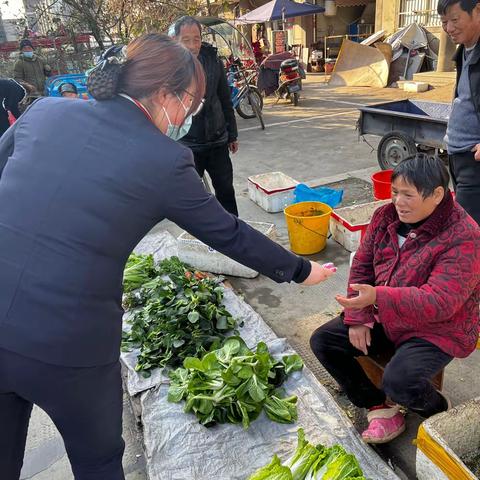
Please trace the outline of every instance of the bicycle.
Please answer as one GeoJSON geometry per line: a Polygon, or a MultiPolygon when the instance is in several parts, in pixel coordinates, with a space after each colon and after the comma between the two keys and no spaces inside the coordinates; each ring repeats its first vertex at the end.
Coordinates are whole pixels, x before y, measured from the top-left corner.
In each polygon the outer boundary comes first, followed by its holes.
{"type": "Polygon", "coordinates": [[[235,109],[242,118],[249,119],[257,117],[263,130],[265,129],[265,125],[262,112],[263,104],[263,98],[259,90],[254,84],[257,73],[255,69],[243,69],[241,61],[237,59],[230,64],[228,77],[232,95],[232,102],[235,109]]]}

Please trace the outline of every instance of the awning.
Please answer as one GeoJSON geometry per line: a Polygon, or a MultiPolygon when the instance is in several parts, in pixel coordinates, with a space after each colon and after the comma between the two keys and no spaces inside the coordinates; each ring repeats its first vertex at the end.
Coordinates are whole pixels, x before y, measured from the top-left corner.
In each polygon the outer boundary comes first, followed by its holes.
{"type": "Polygon", "coordinates": [[[370,3],[374,3],[370,0],[336,0],[335,2],[338,7],[344,7],[361,6],[366,5],[370,3]]]}

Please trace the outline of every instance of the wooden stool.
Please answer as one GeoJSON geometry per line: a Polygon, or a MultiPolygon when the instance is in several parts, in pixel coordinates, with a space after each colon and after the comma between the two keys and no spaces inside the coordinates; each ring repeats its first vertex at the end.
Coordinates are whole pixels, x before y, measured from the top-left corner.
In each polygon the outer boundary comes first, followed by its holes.
{"type": "MultiPolygon", "coordinates": [[[[382,383],[383,374],[385,367],[392,357],[391,353],[386,353],[374,357],[366,356],[362,356],[356,358],[359,363],[368,377],[377,388],[380,388],[382,383]]],[[[444,368],[430,381],[437,390],[441,391],[443,386],[444,368]]]]}

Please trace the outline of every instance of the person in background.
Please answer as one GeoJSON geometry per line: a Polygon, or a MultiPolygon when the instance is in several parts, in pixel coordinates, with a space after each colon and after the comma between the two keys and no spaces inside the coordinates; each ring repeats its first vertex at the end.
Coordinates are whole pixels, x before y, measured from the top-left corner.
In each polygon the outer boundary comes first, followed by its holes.
{"type": "Polygon", "coordinates": [[[70,83],[64,83],[60,85],[59,90],[61,97],[65,98],[74,99],[79,99],[77,87],[74,84],[70,83]]]}
{"type": "Polygon", "coordinates": [[[44,96],[46,78],[51,75],[51,67],[39,56],[35,52],[32,42],[28,39],[22,39],[20,42],[20,50],[21,54],[14,67],[14,80],[26,82],[34,87],[34,91],[31,95],[40,96],[44,96]]]}
{"type": "Polygon", "coordinates": [[[455,358],[465,358],[475,350],[479,332],[480,272],[480,228],[461,206],[453,200],[448,188],[449,180],[448,171],[440,159],[419,155],[400,163],[394,170],[392,178],[392,203],[379,208],[374,215],[359,249],[354,256],[349,279],[348,298],[338,295],[337,300],[345,309],[343,314],[317,329],[311,337],[311,348],[320,362],[337,381],[353,404],[368,411],[369,426],[361,435],[367,443],[383,443],[393,440],[405,430],[405,420],[398,405],[406,407],[425,418],[448,409],[450,403],[429,381],[455,358]],[[365,354],[374,357],[379,354],[391,354],[391,359],[385,369],[380,390],[371,382],[355,358],[365,354]]]}
{"type": "Polygon", "coordinates": [[[205,90],[205,76],[199,61],[184,47],[165,35],[147,34],[131,42],[126,49],[113,49],[89,75],[88,88],[95,100],[70,102],[54,97],[39,98],[0,140],[0,480],[18,480],[21,471],[30,416],[34,403],[44,410],[52,419],[63,438],[75,480],[123,480],[122,381],[119,359],[122,330],[122,281],[124,268],[131,251],[156,224],[167,218],[214,249],[280,283],[293,281],[307,286],[321,283],[334,274],[334,266],[318,264],[295,255],[223,209],[215,197],[207,193],[194,166],[192,152],[178,141],[187,130],[191,117],[201,108],[205,90]]]}
{"type": "Polygon", "coordinates": [[[233,183],[233,170],[230,153],[235,154],[239,148],[236,120],[231,98],[231,94],[224,67],[214,47],[206,43],[202,43],[202,33],[200,24],[194,17],[184,16],[177,20],[171,28],[170,33],[197,57],[205,71],[207,83],[203,110],[193,118],[192,125],[187,135],[182,139],[182,143],[190,148],[194,155],[195,164],[200,177],[206,171],[211,178],[216,197],[222,206],[229,212],[238,216],[238,211],[233,183]]]}
{"type": "Polygon", "coordinates": [[[0,136],[4,134],[6,130],[10,127],[11,121],[18,119],[21,114],[19,107],[19,104],[24,101],[30,89],[28,85],[20,83],[13,79],[7,78],[2,78],[0,81],[0,100],[2,108],[0,108],[0,136]],[[13,118],[9,119],[9,111],[13,118]]]}
{"type": "Polygon", "coordinates": [[[445,140],[449,157],[450,172],[456,195],[456,199],[480,226],[480,41],[480,3],[476,0],[438,0],[437,10],[441,18],[443,28],[454,43],[459,45],[454,58],[456,65],[457,76],[455,94],[451,113],[449,117],[445,140]]]}

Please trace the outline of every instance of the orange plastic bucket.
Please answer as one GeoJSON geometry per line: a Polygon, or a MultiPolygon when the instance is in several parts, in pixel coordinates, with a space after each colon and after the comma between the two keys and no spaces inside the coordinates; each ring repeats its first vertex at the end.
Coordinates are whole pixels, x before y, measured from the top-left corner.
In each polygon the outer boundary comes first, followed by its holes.
{"type": "Polygon", "coordinates": [[[391,198],[391,179],[393,170],[383,170],[372,174],[371,178],[373,183],[373,192],[375,200],[386,200],[391,198]]]}
{"type": "Polygon", "coordinates": [[[288,231],[291,249],[295,253],[302,255],[309,255],[317,253],[324,249],[326,245],[332,208],[328,205],[321,202],[309,201],[311,202],[300,202],[289,206],[284,209],[288,231]]]}

